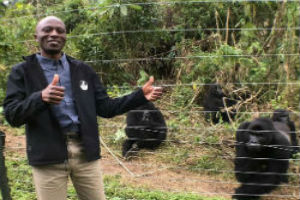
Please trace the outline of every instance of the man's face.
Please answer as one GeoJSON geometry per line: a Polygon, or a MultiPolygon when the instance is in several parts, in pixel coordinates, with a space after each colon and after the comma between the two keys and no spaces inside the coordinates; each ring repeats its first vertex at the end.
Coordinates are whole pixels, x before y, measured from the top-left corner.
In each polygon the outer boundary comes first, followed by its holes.
{"type": "Polygon", "coordinates": [[[65,44],[66,40],[66,31],[64,23],[60,20],[55,18],[46,18],[43,20],[37,25],[35,37],[36,40],[39,44],[41,48],[42,54],[46,55],[55,55],[60,54],[61,51],[65,44]]]}

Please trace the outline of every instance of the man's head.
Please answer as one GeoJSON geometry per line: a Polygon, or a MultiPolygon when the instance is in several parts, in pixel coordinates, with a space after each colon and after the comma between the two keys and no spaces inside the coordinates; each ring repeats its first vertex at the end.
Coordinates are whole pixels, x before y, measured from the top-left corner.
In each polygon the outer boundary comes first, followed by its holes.
{"type": "Polygon", "coordinates": [[[36,27],[35,38],[37,42],[38,42],[41,49],[41,54],[46,57],[55,58],[59,58],[61,54],[61,51],[65,44],[66,40],[66,30],[65,25],[62,20],[54,16],[48,16],[39,21],[36,27]]]}

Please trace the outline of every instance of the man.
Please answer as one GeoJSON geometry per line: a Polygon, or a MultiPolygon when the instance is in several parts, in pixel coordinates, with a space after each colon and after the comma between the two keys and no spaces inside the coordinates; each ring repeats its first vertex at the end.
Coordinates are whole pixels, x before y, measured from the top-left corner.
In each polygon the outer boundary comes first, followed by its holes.
{"type": "Polygon", "coordinates": [[[64,24],[58,17],[50,16],[41,20],[36,27],[35,38],[40,47],[40,53],[25,57],[25,61],[13,67],[7,83],[7,93],[4,102],[4,110],[7,121],[13,126],[20,126],[26,123],[27,152],[29,163],[32,167],[34,182],[39,200],[66,200],[67,192],[67,181],[70,176],[80,200],[104,200],[105,198],[99,162],[100,150],[97,120],[96,115],[107,118],[121,114],[149,101],[153,101],[160,97],[162,93],[161,88],[152,86],[154,81],[153,77],[140,89],[128,95],[118,98],[109,98],[96,73],[87,65],[61,52],[66,42],[66,29],[64,24]]]}

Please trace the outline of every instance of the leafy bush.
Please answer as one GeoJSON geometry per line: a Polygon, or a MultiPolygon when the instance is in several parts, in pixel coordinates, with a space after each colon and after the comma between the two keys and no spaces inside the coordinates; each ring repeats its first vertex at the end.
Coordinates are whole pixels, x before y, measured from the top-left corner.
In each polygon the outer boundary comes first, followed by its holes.
{"type": "MultiPolygon", "coordinates": [[[[110,85],[122,85],[126,82],[134,85],[143,78],[143,72],[150,75],[154,75],[156,79],[162,79],[166,82],[187,83],[197,84],[217,82],[224,84],[229,93],[234,89],[240,88],[245,83],[268,82],[272,83],[281,82],[296,81],[300,78],[299,60],[297,55],[299,43],[298,32],[294,29],[300,24],[297,20],[299,16],[299,6],[297,2],[280,3],[276,2],[214,2],[207,3],[181,0],[168,3],[163,1],[141,0],[127,0],[123,1],[115,0],[92,1],[84,0],[70,0],[66,1],[57,1],[55,6],[50,1],[34,2],[22,1],[1,10],[0,45],[0,64],[5,67],[0,88],[0,103],[5,86],[6,76],[12,65],[22,61],[21,56],[37,51],[37,45],[33,38],[34,29],[38,19],[47,15],[57,15],[64,20],[67,28],[69,40],[65,48],[65,52],[77,58],[85,61],[95,69],[104,83],[110,85]]],[[[291,96],[286,86],[270,85],[257,86],[248,84],[249,94],[265,93],[258,98],[262,103],[275,102],[279,105],[295,105],[296,95],[291,96]],[[279,95],[283,99],[289,98],[287,103],[280,103],[279,95]]],[[[174,96],[178,107],[194,101],[186,101],[184,97],[193,98],[198,94],[201,98],[203,89],[199,88],[195,89],[174,90],[174,96]]]]}

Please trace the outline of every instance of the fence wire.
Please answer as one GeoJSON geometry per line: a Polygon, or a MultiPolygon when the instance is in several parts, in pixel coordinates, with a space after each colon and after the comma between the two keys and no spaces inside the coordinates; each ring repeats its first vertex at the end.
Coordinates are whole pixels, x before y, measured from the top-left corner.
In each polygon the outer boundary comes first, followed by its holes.
{"type": "MultiPolygon", "coordinates": [[[[185,32],[206,31],[284,31],[284,30],[288,31],[295,30],[293,31],[300,30],[300,27],[286,27],[266,28],[261,27],[253,28],[232,28],[228,27],[230,28],[196,28],[176,29],[159,29],[139,30],[122,30],[118,31],[102,32],[85,34],[77,35],[69,35],[68,38],[71,39],[75,38],[76,39],[84,37],[91,37],[105,35],[127,34],[146,33],[155,33],[166,32],[170,33],[175,32],[185,32]]],[[[32,42],[36,42],[36,40],[21,40],[19,41],[14,41],[17,42],[21,43],[32,42]]]]}
{"type": "MultiPolygon", "coordinates": [[[[34,17],[38,18],[49,15],[56,15],[73,12],[79,11],[90,10],[94,11],[94,10],[106,8],[119,8],[123,6],[146,6],[157,5],[162,6],[167,5],[167,6],[171,5],[194,4],[205,4],[210,3],[208,4],[223,3],[233,3],[231,4],[238,3],[243,3],[247,2],[254,3],[265,3],[269,2],[280,3],[285,3],[300,2],[297,0],[233,0],[216,0],[208,1],[210,0],[206,0],[202,1],[173,1],[147,2],[127,3],[120,3],[114,4],[107,6],[101,6],[103,5],[97,6],[98,5],[93,6],[89,6],[77,9],[70,9],[62,11],[49,11],[45,14],[25,15],[18,17],[13,17],[6,19],[1,19],[0,17],[0,20],[5,21],[15,20],[21,18],[25,18],[34,17]]],[[[28,9],[24,9],[22,10],[26,10],[28,9]]]]}

